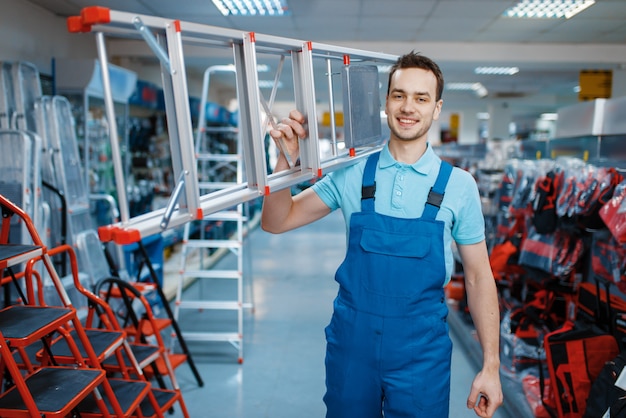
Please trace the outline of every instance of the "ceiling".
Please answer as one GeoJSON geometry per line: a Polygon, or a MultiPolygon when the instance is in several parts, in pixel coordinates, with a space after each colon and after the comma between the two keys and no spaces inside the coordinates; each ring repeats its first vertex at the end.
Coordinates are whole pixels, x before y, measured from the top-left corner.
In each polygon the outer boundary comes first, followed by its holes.
{"type": "MultiPolygon", "coordinates": [[[[570,19],[514,19],[502,17],[503,11],[518,2],[510,0],[288,0],[289,15],[284,17],[223,17],[209,0],[100,0],[97,4],[113,9],[259,33],[394,54],[416,50],[435,59],[441,66],[447,82],[481,82],[490,94],[480,99],[474,93],[446,91],[444,95],[444,109],[457,108],[487,109],[490,103],[506,101],[514,113],[522,116],[551,111],[577,101],[576,88],[580,70],[608,69],[626,71],[626,0],[597,0],[596,4],[570,19]],[[519,66],[520,72],[514,76],[474,75],[475,66],[519,66]]],[[[82,8],[93,5],[93,0],[28,0],[60,16],[78,15],[82,8]]],[[[206,67],[206,61],[186,60],[187,64],[206,67]]]]}

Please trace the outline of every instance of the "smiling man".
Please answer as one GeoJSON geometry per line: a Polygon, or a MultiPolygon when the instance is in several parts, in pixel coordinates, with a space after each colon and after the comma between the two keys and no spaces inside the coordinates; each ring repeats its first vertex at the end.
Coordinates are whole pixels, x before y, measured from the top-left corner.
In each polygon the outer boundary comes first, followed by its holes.
{"type": "MultiPolygon", "coordinates": [[[[502,402],[499,368],[499,315],[496,289],[488,259],[480,200],[476,182],[470,174],[441,160],[426,140],[433,121],[438,119],[442,108],[443,76],[437,64],[425,56],[411,52],[400,57],[390,72],[385,111],[391,133],[389,140],[381,151],[351,166],[333,172],[294,197],[288,188],[265,197],[262,214],[262,229],[272,233],[280,233],[308,224],[341,207],[346,222],[348,237],[347,253],[335,276],[339,286],[331,321],[326,330],[326,402],[328,418],[353,418],[447,417],[449,408],[451,355],[452,345],[446,320],[448,312],[443,289],[453,270],[452,239],[456,242],[463,264],[469,307],[483,351],[483,366],[472,383],[466,404],[480,417],[491,417],[502,402]]],[[[293,160],[299,155],[297,138],[306,138],[303,115],[295,110],[270,135],[276,140],[283,140],[293,160]]],[[[274,171],[288,170],[287,158],[280,154],[274,171]]]]}

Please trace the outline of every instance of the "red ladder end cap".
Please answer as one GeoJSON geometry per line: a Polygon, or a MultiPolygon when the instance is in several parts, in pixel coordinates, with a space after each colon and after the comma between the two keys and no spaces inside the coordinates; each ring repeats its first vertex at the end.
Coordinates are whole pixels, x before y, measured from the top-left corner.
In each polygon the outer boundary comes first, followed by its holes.
{"type": "Polygon", "coordinates": [[[111,23],[110,13],[110,9],[105,7],[97,6],[82,8],[81,15],[84,25],[102,24],[111,23]]]}
{"type": "Polygon", "coordinates": [[[82,20],[81,16],[71,16],[67,18],[66,25],[69,33],[85,33],[91,31],[91,25],[87,25],[83,24],[83,20],[82,20]]]}

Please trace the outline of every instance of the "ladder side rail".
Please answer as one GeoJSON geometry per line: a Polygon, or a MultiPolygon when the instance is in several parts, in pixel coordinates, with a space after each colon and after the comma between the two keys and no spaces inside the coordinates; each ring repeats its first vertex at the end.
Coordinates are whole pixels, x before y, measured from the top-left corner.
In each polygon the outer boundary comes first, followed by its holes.
{"type": "Polygon", "coordinates": [[[335,104],[333,99],[334,95],[333,90],[333,79],[332,58],[325,58],[326,62],[327,74],[326,73],[327,81],[329,98],[329,107],[328,109],[330,118],[331,146],[331,152],[332,156],[338,156],[338,148],[336,128],[335,109],[335,104]]]}
{"type": "MultiPolygon", "coordinates": [[[[173,19],[149,15],[107,9],[108,17],[106,24],[96,24],[104,22],[97,22],[92,26],[92,30],[104,30],[113,33],[125,33],[128,29],[130,33],[136,33],[134,30],[134,23],[136,19],[140,19],[144,25],[152,30],[161,31],[173,19]]],[[[180,21],[180,29],[189,37],[195,39],[208,39],[228,45],[234,40],[241,38],[241,31],[185,21],[180,21]]],[[[82,10],[86,11],[92,8],[88,7],[82,10]]]]}
{"type": "MultiPolygon", "coordinates": [[[[381,150],[383,146],[358,148],[353,156],[344,154],[334,158],[322,161],[320,171],[325,174],[341,168],[355,164],[361,159],[381,150]]],[[[312,175],[308,173],[284,171],[283,172],[275,173],[269,176],[269,182],[272,192],[281,190],[311,179],[312,175]]]]}
{"type": "MultiPolygon", "coordinates": [[[[171,19],[148,15],[114,10],[107,10],[108,14],[108,18],[106,24],[101,24],[104,22],[94,22],[90,30],[105,31],[122,34],[129,30],[130,34],[134,32],[134,22],[138,17],[146,27],[159,32],[171,19]]],[[[230,45],[234,42],[241,42],[242,31],[240,30],[226,28],[186,21],[180,21],[180,28],[185,37],[194,40],[208,40],[219,43],[226,46],[230,45]]],[[[301,40],[270,35],[258,34],[259,39],[268,47],[274,47],[282,50],[296,48],[300,48],[302,44],[301,40]]],[[[92,8],[88,7],[83,10],[92,8]]]]}
{"type": "Polygon", "coordinates": [[[294,87],[296,98],[296,104],[298,108],[303,110],[304,114],[308,121],[308,138],[306,142],[300,141],[301,166],[303,170],[307,170],[314,176],[321,177],[320,163],[318,123],[313,69],[312,42],[305,42],[301,49],[301,53],[297,61],[298,65],[293,65],[294,75],[294,80],[300,84],[294,87]],[[297,77],[295,72],[299,72],[297,77]]]}
{"type": "MultiPolygon", "coordinates": [[[[236,88],[237,99],[239,107],[238,130],[237,135],[239,154],[242,160],[238,166],[244,165],[245,171],[240,181],[241,184],[246,184],[246,187],[254,192],[254,197],[258,197],[262,195],[262,191],[258,190],[258,183],[255,176],[258,171],[256,168],[257,162],[257,158],[250,140],[252,136],[253,124],[251,124],[249,116],[250,102],[250,97],[246,94],[247,88],[246,80],[247,74],[247,68],[245,65],[245,56],[243,42],[232,44],[232,49],[235,68],[236,88]]],[[[205,215],[210,212],[210,208],[203,206],[205,215]]]]}
{"type": "MultiPolygon", "coordinates": [[[[170,157],[175,179],[179,179],[183,168],[181,153],[179,146],[180,142],[179,131],[179,121],[176,116],[176,106],[173,93],[174,89],[170,65],[162,62],[160,66],[165,108],[170,149],[170,157]]],[[[165,35],[159,35],[158,40],[162,47],[166,47],[165,35]]],[[[177,207],[186,207],[186,195],[182,193],[181,200],[182,204],[177,207]]],[[[172,224],[171,217],[167,225],[171,227],[178,226],[177,224],[172,224]]],[[[185,210],[181,211],[187,215],[185,210]]]]}
{"type": "Polygon", "coordinates": [[[266,193],[267,179],[267,171],[264,142],[265,129],[260,109],[261,102],[257,69],[257,60],[255,46],[255,33],[249,32],[244,34],[241,50],[242,54],[236,56],[242,59],[236,59],[238,71],[242,70],[244,79],[238,91],[238,99],[246,98],[244,102],[240,104],[240,111],[245,110],[246,118],[241,115],[240,122],[242,135],[241,139],[245,148],[243,154],[248,156],[246,160],[246,170],[248,187],[256,188],[260,194],[266,193]]]}
{"type": "MultiPolygon", "coordinates": [[[[170,60],[170,76],[172,80],[173,96],[175,107],[175,116],[178,121],[178,139],[179,155],[182,165],[182,170],[186,171],[185,188],[185,194],[187,209],[191,219],[199,219],[198,213],[199,205],[199,195],[197,181],[197,171],[193,143],[193,132],[189,101],[189,97],[183,52],[180,23],[176,21],[166,25],[166,34],[170,60]]],[[[173,115],[167,114],[168,123],[173,115]]],[[[175,177],[181,174],[175,172],[175,177]]]]}
{"type": "MultiPolygon", "coordinates": [[[[111,241],[123,245],[137,242],[146,237],[159,233],[163,231],[160,225],[161,219],[164,217],[165,207],[133,218],[127,224],[114,224],[99,230],[110,236],[107,238],[101,235],[103,241],[111,241]]],[[[229,209],[240,203],[244,203],[259,197],[257,190],[249,188],[244,184],[200,196],[200,207],[203,212],[208,215],[223,210],[229,209]]],[[[168,226],[170,228],[181,226],[189,222],[189,213],[175,209],[170,218],[168,226]]],[[[301,181],[291,183],[296,184],[301,181]]]]}
{"type": "Polygon", "coordinates": [[[104,34],[103,32],[96,32],[96,41],[99,61],[101,68],[101,74],[106,115],[108,120],[109,128],[109,137],[110,141],[112,158],[120,212],[120,220],[125,223],[129,221],[129,205],[124,182],[124,171],[122,165],[121,153],[120,149],[114,103],[112,94],[104,34]]]}
{"type": "Polygon", "coordinates": [[[345,55],[351,56],[350,57],[351,62],[365,61],[372,62],[378,62],[384,64],[393,64],[397,60],[398,56],[396,55],[358,49],[353,48],[327,44],[318,42],[312,42],[312,51],[314,56],[327,57],[334,57],[342,60],[345,55]]]}

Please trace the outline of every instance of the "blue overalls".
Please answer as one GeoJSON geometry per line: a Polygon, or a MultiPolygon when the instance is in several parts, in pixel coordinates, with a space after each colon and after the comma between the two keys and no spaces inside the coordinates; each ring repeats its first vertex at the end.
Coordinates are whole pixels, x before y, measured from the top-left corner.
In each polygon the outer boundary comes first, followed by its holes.
{"type": "Polygon", "coordinates": [[[421,218],[411,219],[398,218],[376,213],[374,209],[375,175],[379,152],[368,157],[363,177],[362,210],[351,215],[347,256],[337,271],[335,278],[340,285],[331,322],[327,328],[326,379],[327,392],[324,398],[327,408],[327,418],[382,418],[387,418],[414,417],[443,418],[448,417],[450,389],[450,365],[452,344],[448,335],[447,312],[443,287],[445,281],[444,236],[444,222],[435,220],[452,167],[447,162],[442,162],[438,177],[430,193],[421,218]]]}

